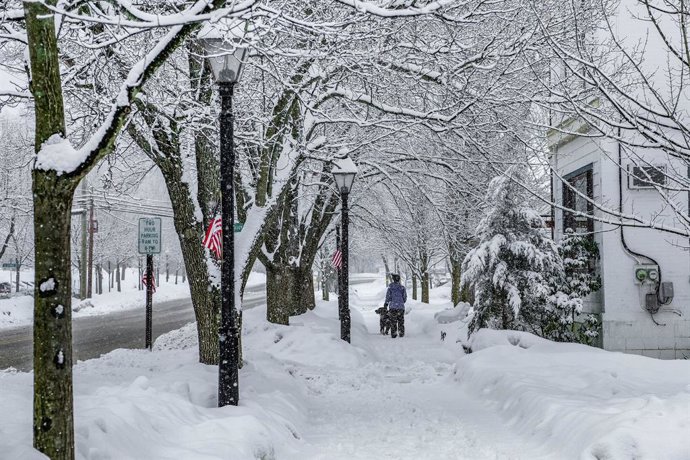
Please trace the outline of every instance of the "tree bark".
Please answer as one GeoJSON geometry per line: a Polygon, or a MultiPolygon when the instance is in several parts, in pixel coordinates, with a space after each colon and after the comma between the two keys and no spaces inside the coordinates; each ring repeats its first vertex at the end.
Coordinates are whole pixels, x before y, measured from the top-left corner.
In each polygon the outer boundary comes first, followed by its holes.
{"type": "Polygon", "coordinates": [[[421,279],[421,302],[428,304],[429,302],[430,280],[428,270],[423,272],[421,279]]]}
{"type": "Polygon", "coordinates": [[[290,266],[276,266],[267,269],[266,289],[267,295],[267,320],[274,323],[288,325],[290,316],[298,315],[315,308],[315,302],[313,280],[311,273],[311,267],[306,268],[290,266]]]}
{"type": "Polygon", "coordinates": [[[323,272],[321,277],[322,299],[322,300],[327,301],[329,301],[329,288],[328,277],[326,273],[327,272],[323,272]]]}
{"type": "Polygon", "coordinates": [[[386,288],[389,284],[390,280],[390,270],[388,264],[387,258],[382,254],[381,256],[384,264],[385,274],[385,282],[386,288]]]}
{"type": "Polygon", "coordinates": [[[454,306],[458,304],[461,300],[461,262],[457,259],[451,256],[450,260],[451,282],[451,299],[454,306]]]}
{"type": "Polygon", "coordinates": [[[119,262],[116,266],[115,278],[117,288],[117,292],[121,292],[121,282],[120,269],[120,265],[119,262]]]}
{"type": "MultiPolygon", "coordinates": [[[[33,169],[32,176],[34,210],[35,260],[34,313],[34,360],[33,443],[35,448],[53,460],[73,460],[74,454],[71,305],[71,259],[70,242],[71,206],[76,180],[59,176],[55,172],[33,169]]],[[[24,5],[31,74],[30,89],[34,98],[35,122],[35,151],[39,152],[45,142],[53,135],[65,136],[64,112],[54,17],[45,5],[25,1],[24,5]]]]}
{"type": "Polygon", "coordinates": [[[414,274],[412,274],[412,298],[413,300],[417,300],[418,299],[417,294],[417,289],[418,279],[416,275],[414,274]]]}
{"type": "Polygon", "coordinates": [[[466,285],[461,289],[460,296],[460,300],[467,303],[474,304],[474,291],[470,286],[466,285]]]}
{"type": "Polygon", "coordinates": [[[67,188],[57,180],[58,175],[34,169],[34,212],[35,252],[40,255],[35,262],[34,313],[34,348],[33,352],[34,372],[34,447],[54,460],[72,460],[74,456],[72,355],[70,237],[71,208],[73,188],[67,188]]]}
{"type": "Polygon", "coordinates": [[[16,273],[16,287],[15,291],[18,293],[20,290],[20,285],[21,269],[21,265],[18,259],[16,259],[15,269],[16,273]]]}
{"type": "Polygon", "coordinates": [[[10,239],[13,238],[15,230],[15,216],[13,215],[10,222],[10,227],[8,231],[8,233],[5,239],[4,243],[0,249],[0,258],[1,260],[9,244],[10,239]]]}
{"type": "Polygon", "coordinates": [[[217,364],[219,357],[218,326],[221,298],[219,288],[211,282],[205,251],[201,243],[204,233],[201,222],[197,221],[194,215],[194,208],[188,184],[182,180],[182,167],[176,160],[166,160],[159,158],[158,165],[163,174],[171,201],[173,205],[175,228],[177,232],[185,265],[185,271],[189,273],[189,286],[197,323],[197,329],[199,344],[199,359],[202,364],[217,364]]]}

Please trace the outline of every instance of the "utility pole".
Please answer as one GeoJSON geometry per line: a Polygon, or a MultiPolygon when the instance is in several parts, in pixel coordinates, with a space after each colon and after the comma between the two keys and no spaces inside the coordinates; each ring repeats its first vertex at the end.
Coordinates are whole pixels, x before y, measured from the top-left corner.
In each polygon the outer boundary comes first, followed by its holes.
{"type": "MultiPolygon", "coordinates": [[[[87,257],[87,219],[86,210],[82,208],[81,217],[81,245],[80,268],[80,299],[84,300],[87,296],[86,282],[87,278],[87,263],[86,265],[87,257]]],[[[81,194],[82,192],[82,206],[86,206],[87,179],[85,177],[82,181],[81,194]]]]}
{"type": "Polygon", "coordinates": [[[87,268],[88,272],[87,281],[87,298],[91,298],[92,296],[93,258],[93,242],[94,238],[93,225],[94,212],[93,191],[90,199],[89,222],[89,226],[88,230],[89,236],[88,259],[87,268]]]}

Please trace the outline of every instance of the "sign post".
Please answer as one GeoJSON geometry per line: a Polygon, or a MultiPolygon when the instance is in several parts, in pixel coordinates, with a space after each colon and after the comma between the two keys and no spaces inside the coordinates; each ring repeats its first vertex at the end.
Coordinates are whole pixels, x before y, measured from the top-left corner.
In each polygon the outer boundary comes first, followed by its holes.
{"type": "Polygon", "coordinates": [[[139,227],[138,250],[139,254],[146,254],[146,269],[144,277],[144,283],[146,287],[146,304],[145,347],[152,350],[152,298],[154,286],[153,267],[153,254],[160,254],[161,250],[161,218],[155,217],[139,218],[139,227]]]}

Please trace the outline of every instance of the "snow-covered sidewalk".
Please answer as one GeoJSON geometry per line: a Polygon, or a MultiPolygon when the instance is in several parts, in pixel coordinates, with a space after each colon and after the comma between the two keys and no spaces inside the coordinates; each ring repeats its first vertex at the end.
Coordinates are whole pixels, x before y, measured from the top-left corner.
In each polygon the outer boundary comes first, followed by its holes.
{"type": "Polygon", "coordinates": [[[453,362],[457,360],[457,354],[426,336],[413,333],[401,339],[379,336],[373,337],[370,343],[378,359],[367,365],[356,368],[301,368],[294,375],[303,380],[310,396],[308,404],[308,424],[303,430],[304,450],[287,459],[401,459],[534,459],[544,455],[512,433],[495,414],[487,410],[486,405],[461,390],[449,378],[453,373],[453,362]]]}

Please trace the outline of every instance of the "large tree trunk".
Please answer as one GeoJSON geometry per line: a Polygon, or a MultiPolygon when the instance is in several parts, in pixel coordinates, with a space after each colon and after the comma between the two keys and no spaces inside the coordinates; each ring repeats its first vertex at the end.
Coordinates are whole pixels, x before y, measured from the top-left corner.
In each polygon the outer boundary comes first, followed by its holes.
{"type": "Polygon", "coordinates": [[[457,259],[451,256],[450,260],[451,282],[451,299],[454,306],[458,304],[461,300],[461,293],[462,289],[461,284],[461,262],[457,259]]]}
{"type": "MultiPolygon", "coordinates": [[[[35,267],[34,310],[34,362],[33,443],[35,448],[54,460],[73,460],[74,454],[71,305],[71,266],[70,233],[72,199],[77,180],[49,171],[34,169],[32,175],[34,209],[35,267]]],[[[64,111],[54,16],[42,3],[24,2],[26,27],[32,80],[30,86],[34,98],[35,122],[35,151],[39,152],[44,143],[54,135],[65,137],[64,111]]]]}
{"type": "Polygon", "coordinates": [[[389,284],[390,280],[390,270],[388,264],[387,258],[382,254],[381,256],[384,264],[385,274],[385,282],[386,288],[389,284]]]}
{"type": "Polygon", "coordinates": [[[16,287],[15,292],[19,293],[20,289],[21,265],[18,259],[17,258],[15,263],[16,279],[16,287]]]}
{"type": "Polygon", "coordinates": [[[194,208],[188,184],[182,180],[182,169],[176,161],[167,162],[163,160],[158,163],[165,179],[171,201],[173,205],[175,229],[178,235],[186,270],[189,275],[189,284],[192,302],[197,320],[197,329],[199,345],[199,359],[202,364],[217,364],[219,357],[218,326],[221,300],[220,291],[211,281],[205,252],[202,244],[203,236],[202,224],[194,218],[194,208]]]}
{"type": "Polygon", "coordinates": [[[54,460],[70,460],[74,459],[72,351],[71,308],[71,268],[70,235],[71,209],[73,189],[58,180],[56,174],[35,170],[33,175],[35,251],[39,256],[35,262],[33,363],[34,367],[34,447],[54,460]]]}
{"type": "Polygon", "coordinates": [[[302,277],[302,282],[300,286],[301,294],[301,305],[305,307],[309,310],[313,310],[316,306],[315,299],[315,292],[313,278],[313,274],[310,267],[302,270],[301,279],[302,277]]]}
{"type": "Polygon", "coordinates": [[[327,301],[329,301],[329,289],[328,276],[323,272],[321,278],[322,300],[327,301]]]}
{"type": "MultiPolygon", "coordinates": [[[[125,279],[123,275],[121,278],[120,271],[120,265],[119,263],[116,265],[115,280],[117,288],[117,292],[121,292],[121,279],[125,279]]],[[[123,270],[123,274],[124,276],[124,271],[123,270]]]]}
{"type": "Polygon", "coordinates": [[[422,273],[421,282],[421,302],[428,304],[429,302],[430,281],[430,277],[427,269],[422,273]]]}
{"type": "Polygon", "coordinates": [[[313,280],[310,267],[306,268],[290,266],[267,267],[266,291],[267,295],[267,320],[274,323],[288,325],[290,316],[302,314],[308,310],[315,308],[315,302],[313,280]]]}
{"type": "Polygon", "coordinates": [[[430,276],[429,273],[429,256],[425,248],[420,248],[420,254],[419,259],[421,275],[420,279],[421,283],[421,303],[429,303],[430,276]]]}
{"type": "Polygon", "coordinates": [[[417,280],[418,280],[416,275],[413,272],[412,277],[412,298],[413,300],[417,300],[417,280]]]}
{"type": "Polygon", "coordinates": [[[461,289],[460,296],[460,300],[467,303],[474,304],[474,291],[470,286],[466,285],[461,289]]]}

